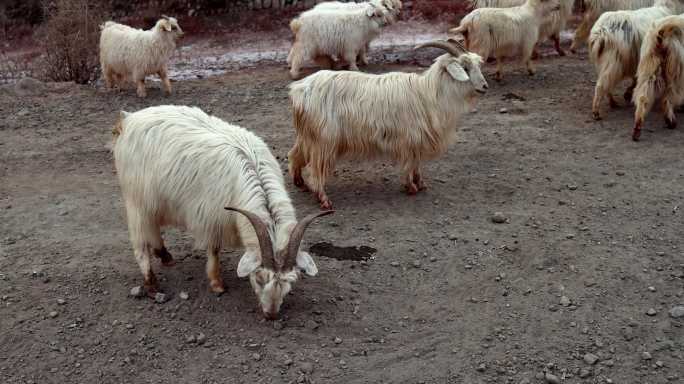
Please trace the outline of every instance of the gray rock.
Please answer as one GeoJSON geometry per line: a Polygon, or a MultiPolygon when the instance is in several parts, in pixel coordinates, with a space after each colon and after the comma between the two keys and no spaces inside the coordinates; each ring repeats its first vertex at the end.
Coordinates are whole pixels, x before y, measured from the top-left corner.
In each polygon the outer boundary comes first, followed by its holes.
{"type": "Polygon", "coordinates": [[[680,318],[684,317],[684,306],[676,306],[671,309],[670,308],[669,315],[673,318],[680,318]]]}
{"type": "Polygon", "coordinates": [[[570,306],[571,302],[570,299],[566,296],[561,296],[560,301],[560,305],[566,307],[570,306]]]}
{"type": "Polygon", "coordinates": [[[478,365],[476,369],[479,372],[484,372],[486,369],[486,365],[483,363],[482,363],[478,365]]]}
{"type": "Polygon", "coordinates": [[[206,341],[206,335],[200,332],[196,339],[197,343],[200,344],[204,344],[206,341]]]}
{"type": "Polygon", "coordinates": [[[183,291],[181,291],[179,295],[180,299],[184,300],[188,300],[189,298],[189,294],[187,292],[183,291]]]}
{"type": "Polygon", "coordinates": [[[316,330],[320,325],[315,321],[308,319],[305,323],[305,328],[309,330],[316,330]]]}
{"type": "Polygon", "coordinates": [[[186,342],[189,343],[196,343],[196,341],[197,341],[195,336],[193,335],[191,335],[186,337],[186,342]]]}
{"type": "Polygon", "coordinates": [[[582,368],[580,371],[579,376],[581,378],[586,378],[590,376],[592,371],[586,368],[582,368]]]}
{"type": "Polygon", "coordinates": [[[140,298],[144,296],[144,289],[140,286],[136,286],[130,289],[129,296],[136,298],[140,298]]]}
{"type": "Polygon", "coordinates": [[[494,213],[491,217],[491,222],[499,224],[504,223],[507,221],[507,217],[501,212],[494,212],[494,213]]]}
{"type": "Polygon", "coordinates": [[[415,260],[412,262],[412,266],[415,268],[420,268],[421,266],[421,262],[419,260],[415,260]]]}
{"type": "Polygon", "coordinates": [[[651,360],[652,358],[651,354],[648,352],[642,352],[641,356],[643,360],[651,360]]]}
{"type": "Polygon", "coordinates": [[[389,264],[393,267],[399,267],[400,265],[400,263],[396,261],[393,261],[389,264]]]}
{"type": "Polygon", "coordinates": [[[18,81],[15,85],[15,93],[19,96],[24,96],[37,95],[43,93],[47,90],[46,84],[41,81],[34,78],[28,77],[24,77],[18,81]]]}
{"type": "Polygon", "coordinates": [[[508,113],[508,109],[506,108],[501,108],[499,111],[499,113],[504,114],[508,113]]]}
{"type": "Polygon", "coordinates": [[[254,353],[253,352],[252,357],[255,361],[260,361],[261,359],[261,355],[258,353],[254,353]]]}
{"type": "Polygon", "coordinates": [[[654,316],[658,313],[657,312],[654,308],[651,308],[647,310],[646,314],[649,316],[654,316]]]}
{"type": "Polygon", "coordinates": [[[340,344],[342,343],[342,339],[338,337],[335,337],[333,341],[336,344],[340,344]]]}
{"type": "Polygon", "coordinates": [[[308,362],[303,362],[304,363],[301,363],[299,369],[300,367],[301,372],[305,374],[310,374],[313,372],[314,368],[312,363],[308,362]]]}
{"type": "Polygon", "coordinates": [[[159,304],[165,303],[168,299],[166,295],[166,294],[159,292],[155,294],[154,301],[159,304]]]}
{"type": "Polygon", "coordinates": [[[57,299],[57,304],[60,305],[65,305],[66,303],[67,302],[63,299],[57,299]]]}
{"type": "Polygon", "coordinates": [[[56,318],[58,316],[58,312],[54,311],[50,311],[52,312],[49,312],[48,316],[51,318],[56,318]]]}
{"type": "Polygon", "coordinates": [[[556,376],[552,374],[547,372],[548,373],[545,373],[544,377],[547,383],[552,384],[560,384],[560,379],[556,376]]]}
{"type": "Polygon", "coordinates": [[[595,364],[599,361],[599,357],[597,355],[590,353],[586,353],[583,358],[586,364],[593,365],[595,364]]]}

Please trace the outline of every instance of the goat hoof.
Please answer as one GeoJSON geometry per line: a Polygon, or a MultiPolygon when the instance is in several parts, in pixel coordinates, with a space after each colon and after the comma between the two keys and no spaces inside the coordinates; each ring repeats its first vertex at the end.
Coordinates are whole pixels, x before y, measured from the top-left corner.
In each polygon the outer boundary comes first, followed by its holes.
{"type": "Polygon", "coordinates": [[[306,187],[304,180],[301,176],[295,176],[293,179],[293,183],[296,187],[301,188],[306,187]]]}
{"type": "Polygon", "coordinates": [[[157,249],[153,250],[155,256],[160,259],[163,266],[168,267],[174,266],[176,263],[172,256],[165,247],[160,248],[162,249],[157,249]]]}
{"type": "Polygon", "coordinates": [[[333,209],[332,208],[332,204],[330,200],[323,200],[325,201],[320,201],[320,209],[325,211],[333,209]]]}
{"type": "Polygon", "coordinates": [[[669,129],[675,129],[677,126],[677,121],[673,119],[672,120],[665,118],[666,126],[669,129]]]}
{"type": "Polygon", "coordinates": [[[640,130],[634,130],[632,136],[633,141],[638,142],[640,138],[641,132],[640,130]]]}
{"type": "Polygon", "coordinates": [[[210,283],[210,291],[216,295],[217,296],[219,296],[226,292],[223,283],[220,281],[213,281],[211,282],[210,283]]]}
{"type": "Polygon", "coordinates": [[[409,195],[415,195],[418,193],[419,189],[415,184],[410,184],[406,185],[406,193],[409,195]]]}
{"type": "Polygon", "coordinates": [[[603,120],[602,119],[602,118],[599,112],[593,112],[592,115],[593,119],[597,121],[603,120]]]}
{"type": "Polygon", "coordinates": [[[564,57],[568,54],[563,50],[559,50],[558,52],[559,56],[564,57]]]}

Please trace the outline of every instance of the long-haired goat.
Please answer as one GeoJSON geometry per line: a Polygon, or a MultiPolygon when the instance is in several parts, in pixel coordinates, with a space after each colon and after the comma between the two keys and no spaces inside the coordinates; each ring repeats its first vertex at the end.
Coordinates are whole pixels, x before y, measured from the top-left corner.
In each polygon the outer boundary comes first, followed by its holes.
{"type": "Polygon", "coordinates": [[[633,10],[652,6],[656,0],[578,0],[582,14],[582,20],[577,28],[570,49],[574,54],[582,44],[586,42],[595,23],[602,14],[609,11],[628,10],[633,10]]]}
{"type": "Polygon", "coordinates": [[[159,230],[163,226],[185,227],[193,236],[198,247],[206,248],[208,257],[206,268],[212,292],[224,292],[219,263],[219,252],[223,246],[244,246],[245,250],[237,266],[237,276],[248,276],[266,318],[275,318],[285,296],[299,277],[298,267],[313,276],[317,274],[317,267],[309,254],[299,249],[304,231],[314,218],[332,211],[316,213],[297,222],[294,208],[286,190],[279,164],[261,139],[247,130],[206,114],[197,108],[178,106],[155,106],[131,114],[123,112],[114,130],[114,160],[126,208],[129,232],[135,257],[143,274],[148,295],[156,291],[158,284],[150,264],[150,256],[158,256],[166,266],[174,263],[164,244],[159,230]],[[223,207],[239,213],[226,212],[223,207]]]}
{"type": "Polygon", "coordinates": [[[137,96],[146,97],[145,83],[145,76],[157,73],[161,79],[166,93],[171,94],[171,85],[167,72],[167,63],[176,48],[177,40],[184,35],[175,18],[163,16],[152,29],[148,30],[135,29],[125,25],[109,21],[101,25],[100,47],[100,63],[106,86],[110,88],[126,80],[137,84],[137,96]]]}
{"type": "Polygon", "coordinates": [[[640,61],[637,74],[637,85],[635,89],[633,101],[636,106],[634,127],[632,137],[635,141],[639,140],[645,118],[655,102],[656,97],[663,96],[661,101],[666,123],[669,128],[675,128],[677,124],[674,107],[684,102],[684,44],[684,16],[670,16],[657,21],[648,32],[643,43],[640,61]]]}
{"type": "Polygon", "coordinates": [[[449,29],[450,33],[463,35],[467,49],[472,51],[486,59],[493,55],[497,61],[496,80],[502,80],[502,63],[504,58],[517,55],[521,55],[521,62],[525,64],[530,75],[534,74],[535,70],[531,58],[536,44],[539,39],[540,27],[551,12],[559,10],[559,0],[527,0],[523,5],[509,8],[481,8],[473,10],[461,20],[459,27],[449,29]]]}
{"type": "Polygon", "coordinates": [[[333,205],[324,190],[326,178],[333,170],[337,158],[347,157],[358,160],[385,157],[400,163],[403,173],[402,179],[409,194],[414,194],[425,187],[420,170],[421,161],[437,157],[445,152],[454,137],[463,114],[476,99],[477,94],[485,93],[488,86],[480,70],[482,58],[474,53],[469,53],[457,42],[436,41],[423,44],[418,47],[437,47],[449,52],[436,59],[432,66],[421,74],[396,72],[379,75],[350,72],[321,71],[291,84],[289,91],[297,140],[288,155],[290,173],[296,186],[306,188],[301,169],[308,165],[311,171],[308,186],[316,194],[322,209],[329,209],[333,205]]]}
{"type": "Polygon", "coordinates": [[[305,60],[312,59],[325,68],[332,68],[331,58],[336,57],[348,63],[350,70],[357,71],[356,59],[366,48],[370,42],[379,34],[382,27],[387,24],[389,11],[383,7],[379,7],[371,3],[364,3],[364,7],[353,7],[349,9],[339,10],[331,9],[325,10],[308,10],[290,22],[290,27],[295,37],[292,47],[288,56],[288,63],[290,67],[290,74],[293,79],[299,78],[301,67],[305,60]]]}
{"type": "MultiPolygon", "coordinates": [[[[557,52],[561,56],[565,56],[565,52],[560,45],[560,33],[566,28],[567,20],[571,17],[575,0],[559,0],[560,5],[560,9],[551,13],[543,22],[540,28],[539,37],[539,41],[550,39],[554,42],[554,46],[557,52]]],[[[469,0],[470,4],[473,9],[482,8],[508,8],[523,5],[527,0],[469,0]]]]}
{"type": "Polygon", "coordinates": [[[642,42],[645,35],[652,23],[659,19],[679,12],[683,5],[678,0],[657,0],[654,6],[635,10],[606,12],[600,17],[593,27],[589,38],[590,60],[594,64],[598,76],[592,106],[593,117],[597,120],[601,119],[600,104],[605,96],[609,99],[611,107],[616,107],[617,103],[611,92],[617,85],[625,79],[632,79],[632,83],[627,89],[624,95],[625,100],[631,101],[634,87],[636,83],[636,76],[642,42]]]}

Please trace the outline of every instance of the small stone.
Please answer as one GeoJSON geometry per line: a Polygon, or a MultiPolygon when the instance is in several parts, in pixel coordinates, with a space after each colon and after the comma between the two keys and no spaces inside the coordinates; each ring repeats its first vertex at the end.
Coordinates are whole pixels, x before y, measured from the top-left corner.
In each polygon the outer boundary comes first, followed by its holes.
{"type": "Polygon", "coordinates": [[[572,191],[577,190],[578,188],[578,186],[574,184],[571,184],[567,186],[568,189],[572,191]]]}
{"type": "Polygon", "coordinates": [[[504,114],[508,113],[508,109],[506,108],[501,108],[499,111],[499,113],[504,114]]]}
{"type": "Polygon", "coordinates": [[[63,299],[57,299],[57,304],[60,305],[65,305],[66,303],[67,302],[63,299]]]}
{"type": "Polygon", "coordinates": [[[58,312],[54,311],[52,311],[47,315],[51,318],[56,318],[58,316],[58,312]]]}
{"type": "Polygon", "coordinates": [[[421,266],[421,262],[419,260],[415,260],[412,262],[412,266],[415,268],[420,268],[421,266]]]}
{"type": "Polygon", "coordinates": [[[486,369],[486,365],[483,363],[482,363],[478,365],[476,369],[479,372],[484,372],[486,369]]]}
{"type": "Polygon", "coordinates": [[[188,300],[189,298],[189,294],[187,292],[183,291],[182,290],[179,294],[180,299],[184,300],[188,300]]]}
{"type": "Polygon", "coordinates": [[[315,321],[308,319],[305,323],[305,328],[309,330],[316,330],[318,327],[319,329],[319,324],[315,321]]]}
{"type": "Polygon", "coordinates": [[[498,224],[505,223],[507,220],[506,216],[501,212],[495,212],[491,217],[491,221],[498,224]]]}
{"type": "Polygon", "coordinates": [[[583,367],[580,371],[579,376],[581,378],[586,378],[590,376],[591,374],[591,370],[584,368],[583,367]]]}
{"type": "Polygon", "coordinates": [[[283,322],[281,321],[274,321],[273,324],[273,328],[276,330],[280,330],[284,329],[285,326],[283,322]]]}
{"type": "Polygon", "coordinates": [[[155,294],[154,301],[159,304],[162,304],[166,302],[167,300],[166,294],[159,292],[155,294]]]}
{"type": "Polygon", "coordinates": [[[651,360],[652,358],[651,354],[648,352],[642,352],[641,356],[643,360],[651,360]]]}
{"type": "Polygon", "coordinates": [[[284,363],[286,366],[291,366],[293,364],[293,360],[289,358],[285,358],[287,359],[284,361],[284,363]]]}
{"type": "Polygon", "coordinates": [[[624,176],[625,175],[625,171],[621,170],[617,170],[619,171],[616,171],[616,175],[620,176],[624,176]]]}
{"type": "Polygon", "coordinates": [[[261,355],[258,353],[254,353],[253,352],[252,357],[255,361],[260,361],[261,359],[261,355]]]}
{"type": "Polygon", "coordinates": [[[599,357],[597,355],[590,353],[586,353],[583,358],[586,364],[593,365],[595,364],[599,361],[599,357]]]}
{"type": "Polygon", "coordinates": [[[196,341],[197,341],[195,336],[193,335],[189,335],[191,336],[186,337],[186,342],[189,343],[196,343],[196,341]]]}
{"type": "Polygon", "coordinates": [[[655,365],[660,368],[662,368],[664,366],[664,362],[663,362],[659,360],[655,362],[655,365]]]}
{"type": "Polygon", "coordinates": [[[684,306],[676,306],[671,309],[670,308],[669,315],[673,318],[680,318],[684,317],[684,306]]]}
{"type": "Polygon", "coordinates": [[[206,335],[200,332],[196,339],[196,342],[199,344],[204,344],[206,340],[206,335]]]}
{"type": "Polygon", "coordinates": [[[658,313],[657,312],[654,308],[651,308],[647,310],[646,314],[649,316],[654,316],[658,313]]]}
{"type": "Polygon", "coordinates": [[[570,306],[571,302],[570,299],[566,296],[561,296],[560,301],[560,305],[566,307],[570,306]]]}
{"type": "Polygon", "coordinates": [[[340,344],[342,343],[342,339],[338,337],[335,337],[333,341],[336,344],[340,344]]]}
{"type": "Polygon", "coordinates": [[[433,257],[430,257],[429,261],[434,263],[435,262],[438,260],[437,257],[431,256],[433,257]]]}
{"type": "Polygon", "coordinates": [[[396,261],[392,261],[390,264],[390,266],[395,267],[399,267],[400,265],[400,263],[396,261]]]}
{"type": "Polygon", "coordinates": [[[312,363],[306,362],[304,362],[300,364],[300,369],[302,373],[306,374],[310,374],[313,372],[314,368],[312,363]]]}
{"type": "Polygon", "coordinates": [[[130,289],[129,296],[136,298],[140,298],[144,296],[144,291],[142,287],[140,286],[136,286],[130,289]]]}
{"type": "Polygon", "coordinates": [[[656,290],[656,288],[652,286],[649,286],[648,289],[650,292],[655,292],[656,290]]]}
{"type": "Polygon", "coordinates": [[[570,233],[566,235],[566,238],[569,239],[573,239],[575,238],[575,234],[570,233]]]}
{"type": "Polygon", "coordinates": [[[547,383],[552,384],[560,384],[560,381],[558,377],[552,374],[547,372],[548,373],[545,373],[544,377],[547,383]]]}

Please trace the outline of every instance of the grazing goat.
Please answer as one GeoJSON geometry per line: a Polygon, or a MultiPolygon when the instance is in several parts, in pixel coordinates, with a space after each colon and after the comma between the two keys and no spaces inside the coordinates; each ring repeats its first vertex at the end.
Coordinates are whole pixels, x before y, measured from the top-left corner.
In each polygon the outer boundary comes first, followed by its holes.
{"type": "Polygon", "coordinates": [[[628,10],[633,10],[652,6],[656,0],[578,0],[582,14],[582,20],[580,24],[577,28],[570,49],[574,54],[582,44],[586,42],[595,23],[602,14],[609,11],[628,10]]]}
{"type": "MultiPolygon", "coordinates": [[[[380,32],[381,27],[387,24],[389,12],[386,8],[377,6],[372,3],[364,3],[363,7],[357,7],[341,10],[311,10],[303,13],[297,18],[291,21],[290,27],[295,37],[293,45],[288,56],[291,77],[296,80],[300,75],[300,69],[305,60],[312,59],[325,68],[332,68],[331,58],[336,57],[341,59],[349,64],[349,70],[358,71],[356,60],[359,55],[365,52],[367,46],[380,32]]],[[[365,56],[361,55],[362,61],[365,56]]]]}
{"type": "Polygon", "coordinates": [[[684,16],[670,16],[659,20],[648,31],[643,44],[637,74],[637,85],[634,92],[633,101],[636,106],[634,127],[632,137],[635,141],[639,140],[644,120],[658,96],[663,96],[661,101],[666,123],[669,128],[675,128],[677,124],[674,107],[684,102],[684,77],[682,72],[684,68],[684,16]]]}
{"type": "Polygon", "coordinates": [[[176,48],[177,40],[184,35],[175,18],[163,16],[151,30],[145,30],[135,29],[125,25],[109,21],[101,26],[100,47],[100,62],[106,85],[109,88],[126,80],[135,82],[137,86],[137,96],[146,97],[145,82],[145,76],[157,73],[161,79],[166,93],[171,94],[171,85],[167,72],[167,63],[176,48]]]}
{"type": "MultiPolygon", "coordinates": [[[[539,41],[550,39],[554,42],[554,46],[557,52],[561,56],[567,55],[560,45],[560,33],[566,28],[567,20],[571,17],[573,8],[574,0],[559,0],[560,5],[560,9],[551,13],[543,22],[540,28],[539,37],[539,41]]],[[[526,0],[469,0],[473,9],[482,8],[508,8],[523,5],[526,0]]]]}
{"type": "Polygon", "coordinates": [[[473,10],[461,20],[459,27],[449,29],[450,33],[463,35],[467,49],[476,53],[486,59],[493,55],[496,59],[497,63],[496,80],[502,80],[502,64],[505,57],[521,55],[521,62],[525,63],[529,74],[533,76],[535,72],[532,60],[533,50],[538,40],[541,26],[550,13],[559,9],[558,0],[527,0],[523,5],[509,8],[482,8],[473,10]]]}
{"type": "Polygon", "coordinates": [[[600,105],[604,97],[608,98],[611,107],[616,107],[617,103],[611,92],[619,83],[628,78],[632,79],[632,83],[627,89],[624,95],[626,101],[631,101],[633,90],[636,84],[636,76],[642,42],[647,31],[654,21],[679,12],[683,5],[678,0],[657,0],[654,6],[635,10],[607,12],[601,15],[592,29],[589,39],[589,55],[598,75],[592,106],[593,117],[597,120],[601,119],[600,105]]]}
{"type": "Polygon", "coordinates": [[[482,58],[474,53],[468,53],[456,40],[428,42],[416,48],[437,47],[449,52],[436,59],[432,66],[421,74],[396,72],[379,75],[350,72],[321,71],[291,84],[289,94],[292,105],[296,140],[288,155],[290,173],[296,186],[306,188],[301,169],[308,165],[310,169],[309,188],[316,194],[322,209],[330,209],[333,205],[324,190],[326,178],[333,170],[337,158],[345,157],[357,160],[386,157],[400,163],[403,173],[402,179],[410,195],[426,188],[420,170],[421,161],[437,157],[445,152],[455,136],[461,116],[476,101],[477,95],[485,93],[488,86],[480,70],[482,58]]]}
{"type": "Polygon", "coordinates": [[[158,256],[164,265],[173,265],[173,259],[166,249],[160,234],[160,226],[184,227],[193,235],[198,247],[206,248],[208,257],[206,268],[211,290],[217,294],[224,291],[219,262],[219,253],[223,246],[244,246],[245,250],[237,266],[237,275],[241,277],[249,275],[251,284],[259,300],[264,315],[270,319],[277,317],[283,299],[299,276],[298,267],[310,276],[317,275],[317,267],[309,254],[299,249],[304,231],[314,218],[332,211],[316,213],[297,222],[294,208],[286,190],[279,164],[261,139],[247,130],[206,114],[197,108],[178,106],[155,106],[131,114],[124,112],[114,129],[114,160],[126,208],[129,232],[135,257],[143,274],[147,294],[154,294],[159,286],[150,265],[150,256],[158,256]],[[241,215],[225,212],[224,207],[241,215]]]}

